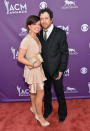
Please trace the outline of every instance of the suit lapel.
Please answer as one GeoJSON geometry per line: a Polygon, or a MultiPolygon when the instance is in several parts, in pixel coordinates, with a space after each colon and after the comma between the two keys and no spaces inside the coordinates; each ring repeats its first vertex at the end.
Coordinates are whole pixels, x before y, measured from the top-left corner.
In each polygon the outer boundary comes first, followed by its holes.
{"type": "Polygon", "coordinates": [[[47,40],[48,41],[51,39],[55,31],[55,25],[52,31],[47,40]]]}
{"type": "MultiPolygon", "coordinates": [[[[56,29],[56,28],[55,25],[50,35],[46,41],[48,45],[49,50],[51,45],[52,47],[53,38],[55,37],[56,29]]],[[[43,30],[41,30],[40,35],[41,43],[42,45],[44,40],[43,37],[43,30]]]]}
{"type": "Polygon", "coordinates": [[[52,44],[54,40],[53,38],[55,38],[56,29],[55,25],[48,39],[47,40],[48,45],[49,43],[48,48],[49,49],[51,49],[52,44]]]}

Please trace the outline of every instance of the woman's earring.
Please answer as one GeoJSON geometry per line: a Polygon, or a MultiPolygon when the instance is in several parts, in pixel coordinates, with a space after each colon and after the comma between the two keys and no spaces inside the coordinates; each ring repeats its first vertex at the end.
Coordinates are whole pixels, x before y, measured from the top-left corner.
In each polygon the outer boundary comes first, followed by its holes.
{"type": "Polygon", "coordinates": [[[32,31],[30,29],[29,31],[30,35],[32,31]]]}

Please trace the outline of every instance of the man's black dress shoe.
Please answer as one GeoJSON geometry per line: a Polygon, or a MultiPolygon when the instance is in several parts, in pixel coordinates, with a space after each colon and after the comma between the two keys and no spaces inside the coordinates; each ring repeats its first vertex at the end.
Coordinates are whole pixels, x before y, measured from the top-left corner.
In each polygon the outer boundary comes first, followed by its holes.
{"type": "Polygon", "coordinates": [[[66,119],[67,115],[65,117],[61,118],[59,118],[59,122],[62,122],[66,119]]]}
{"type": "Polygon", "coordinates": [[[59,122],[62,122],[66,119],[64,117],[63,119],[59,119],[59,122]]]}

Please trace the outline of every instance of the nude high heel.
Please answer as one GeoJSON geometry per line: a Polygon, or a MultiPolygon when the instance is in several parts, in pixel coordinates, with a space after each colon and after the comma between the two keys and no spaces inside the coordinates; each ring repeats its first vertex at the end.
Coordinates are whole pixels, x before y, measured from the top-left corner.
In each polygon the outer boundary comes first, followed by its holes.
{"type": "Polygon", "coordinates": [[[35,118],[38,122],[39,120],[39,122],[41,125],[41,126],[45,127],[50,125],[51,124],[47,121],[43,122],[43,120],[42,122],[40,118],[44,117],[43,116],[39,117],[38,116],[36,113],[35,118]]]}

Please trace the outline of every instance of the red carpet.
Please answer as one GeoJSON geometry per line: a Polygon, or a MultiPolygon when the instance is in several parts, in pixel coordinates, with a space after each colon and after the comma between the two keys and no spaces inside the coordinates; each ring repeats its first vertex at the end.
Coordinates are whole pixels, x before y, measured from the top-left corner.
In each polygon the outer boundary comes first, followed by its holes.
{"type": "Polygon", "coordinates": [[[90,131],[90,99],[73,99],[71,100],[67,100],[68,114],[67,118],[66,119],[63,123],[59,123],[58,121],[57,108],[58,106],[57,101],[53,101],[53,111],[50,116],[49,116],[47,120],[52,124],[48,127],[41,127],[39,123],[35,121],[33,114],[29,111],[29,108],[31,103],[29,102],[25,102],[7,103],[0,103],[0,131],[90,131]]]}

